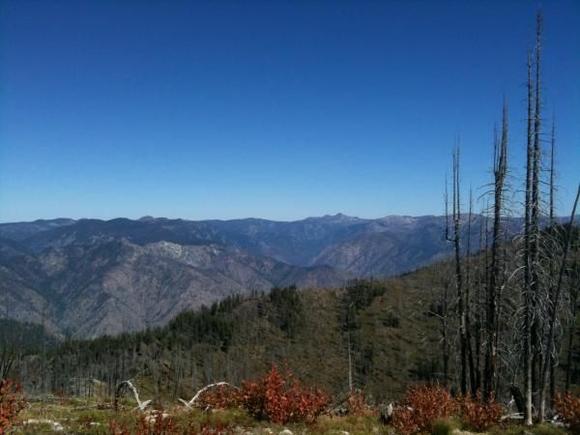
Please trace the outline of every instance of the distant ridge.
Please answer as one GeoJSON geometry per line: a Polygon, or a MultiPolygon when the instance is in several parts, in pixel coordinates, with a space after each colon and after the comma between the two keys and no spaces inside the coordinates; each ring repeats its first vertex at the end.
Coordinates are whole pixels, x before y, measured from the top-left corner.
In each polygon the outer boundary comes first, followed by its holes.
{"type": "MultiPolygon", "coordinates": [[[[346,280],[357,277],[387,277],[411,271],[448,256],[451,247],[444,239],[445,216],[387,216],[376,219],[356,218],[339,213],[289,222],[282,222],[256,218],[194,221],[146,216],[136,220],[119,218],[109,220],[64,218],[0,224],[0,317],[45,324],[48,330],[62,334],[73,331],[75,336],[86,337],[137,330],[165,323],[182,310],[210,304],[229,295],[271,290],[274,286],[296,285],[305,288],[342,286],[346,280]]],[[[508,234],[515,234],[521,228],[521,218],[506,219],[508,234]]],[[[484,218],[475,215],[471,226],[474,235],[479,233],[484,218]]]]}

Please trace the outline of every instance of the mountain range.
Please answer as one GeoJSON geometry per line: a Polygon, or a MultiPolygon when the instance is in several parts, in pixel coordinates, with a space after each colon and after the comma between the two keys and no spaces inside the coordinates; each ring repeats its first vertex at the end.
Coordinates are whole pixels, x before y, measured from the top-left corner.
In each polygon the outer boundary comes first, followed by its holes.
{"type": "MultiPolygon", "coordinates": [[[[282,222],[257,219],[191,221],[187,220],[145,217],[137,220],[60,219],[0,224],[0,318],[44,324],[53,334],[87,338],[144,329],[165,324],[183,310],[208,305],[229,295],[268,291],[273,287],[295,285],[305,288],[336,287],[355,277],[387,277],[411,271],[449,255],[451,245],[443,239],[446,220],[444,216],[390,216],[378,219],[364,219],[337,214],[289,222],[282,222]]],[[[472,246],[479,247],[483,217],[475,216],[471,224],[472,246]]],[[[508,233],[515,231],[521,223],[519,218],[507,220],[508,233]]]]}

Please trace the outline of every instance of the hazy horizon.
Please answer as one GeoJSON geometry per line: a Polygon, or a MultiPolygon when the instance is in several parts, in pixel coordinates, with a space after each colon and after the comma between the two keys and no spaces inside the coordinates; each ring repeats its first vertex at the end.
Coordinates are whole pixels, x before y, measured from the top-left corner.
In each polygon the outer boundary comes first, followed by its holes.
{"type": "Polygon", "coordinates": [[[0,224],[7,223],[24,223],[38,221],[47,221],[63,219],[71,219],[76,221],[83,220],[96,220],[109,221],[119,219],[139,220],[144,219],[160,219],[196,221],[200,221],[215,220],[220,221],[243,220],[257,219],[258,220],[266,220],[276,222],[293,222],[310,219],[342,216],[347,218],[351,218],[365,220],[372,220],[393,217],[410,217],[414,218],[434,216],[439,217],[443,215],[432,215],[428,214],[424,215],[394,214],[387,214],[382,216],[370,217],[365,217],[336,212],[338,213],[327,213],[322,215],[298,217],[297,219],[282,220],[259,216],[249,216],[233,218],[219,218],[221,217],[199,219],[176,216],[159,216],[145,215],[136,217],[118,216],[106,218],[92,217],[76,217],[62,216],[19,221],[0,221],[0,224]]]}
{"type": "MultiPolygon", "coordinates": [[[[313,215],[284,220],[258,216],[249,216],[230,218],[222,218],[218,217],[197,219],[178,216],[157,216],[145,215],[137,217],[117,216],[108,218],[90,217],[75,217],[63,216],[17,221],[0,221],[0,224],[7,224],[30,223],[38,221],[51,221],[63,219],[69,219],[74,221],[89,220],[109,221],[123,219],[135,221],[149,219],[181,220],[194,222],[209,221],[221,221],[225,222],[229,221],[246,220],[263,220],[273,222],[287,223],[296,222],[312,219],[332,218],[341,216],[346,218],[364,220],[378,220],[390,218],[425,218],[429,217],[442,218],[445,214],[420,214],[416,215],[406,214],[387,214],[379,216],[364,216],[350,215],[340,212],[335,213],[329,213],[321,215],[313,215]]],[[[525,216],[515,215],[505,216],[509,219],[523,219],[525,216]]],[[[563,214],[555,216],[556,219],[569,219],[569,215],[563,214]]],[[[482,216],[481,213],[474,212],[472,216],[482,216]]],[[[468,216],[467,212],[462,212],[462,216],[468,216]]],[[[580,216],[576,213],[576,217],[580,216]]]]}

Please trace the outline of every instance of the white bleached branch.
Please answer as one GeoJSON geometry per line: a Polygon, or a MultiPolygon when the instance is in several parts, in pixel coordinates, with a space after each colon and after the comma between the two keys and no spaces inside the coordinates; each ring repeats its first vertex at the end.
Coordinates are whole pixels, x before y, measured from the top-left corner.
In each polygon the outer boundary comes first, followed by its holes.
{"type": "Polygon", "coordinates": [[[116,396],[118,396],[123,386],[126,386],[132,391],[138,406],[133,409],[135,410],[139,409],[143,413],[147,407],[151,404],[152,400],[147,400],[142,402],[139,396],[138,390],[130,380],[122,381],[117,388],[116,396]]]}
{"type": "Polygon", "coordinates": [[[239,388],[226,382],[223,381],[211,384],[206,386],[201,389],[195,394],[191,400],[187,401],[181,398],[177,399],[185,406],[191,409],[199,399],[202,394],[210,389],[222,386],[227,386],[237,390],[239,390],[239,388]]]}

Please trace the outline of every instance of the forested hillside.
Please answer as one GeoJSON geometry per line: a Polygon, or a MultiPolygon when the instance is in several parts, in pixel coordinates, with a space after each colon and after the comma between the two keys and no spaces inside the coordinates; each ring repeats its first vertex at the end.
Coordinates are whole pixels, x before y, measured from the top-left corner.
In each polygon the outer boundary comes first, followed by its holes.
{"type": "MultiPolygon", "coordinates": [[[[23,356],[18,366],[27,375],[20,378],[33,394],[58,390],[72,395],[95,394],[85,383],[97,379],[104,382],[101,393],[112,394],[116,385],[125,379],[135,379],[147,394],[169,402],[179,397],[186,397],[204,385],[221,380],[235,384],[263,373],[272,364],[286,365],[306,381],[322,385],[334,393],[343,393],[352,388],[361,388],[377,400],[392,400],[399,397],[410,384],[417,382],[436,382],[456,386],[460,376],[460,363],[452,353],[459,339],[453,283],[453,263],[446,261],[401,277],[384,280],[354,281],[342,289],[315,289],[300,291],[293,287],[278,288],[269,293],[230,297],[209,307],[180,314],[166,326],[141,332],[87,341],[69,340],[35,357],[23,356]]],[[[556,381],[563,388],[568,376],[572,385],[580,383],[580,365],[577,357],[580,345],[577,327],[568,320],[563,330],[572,334],[572,358],[570,367],[568,345],[563,345],[556,381]]],[[[476,292],[485,284],[478,279],[485,273],[484,263],[488,254],[481,253],[468,260],[476,292]]],[[[508,380],[518,368],[515,359],[500,366],[500,377],[507,379],[498,393],[501,398],[509,398],[508,380]]],[[[517,292],[510,290],[504,296],[507,310],[517,299],[517,292]]],[[[477,372],[483,374],[483,348],[477,352],[477,372]]],[[[481,311],[475,307],[474,318],[479,322],[481,311]]],[[[512,319],[504,318],[506,328],[512,319]]]]}
{"type": "Polygon", "coordinates": [[[437,347],[436,320],[429,312],[429,294],[423,289],[411,284],[409,279],[355,282],[344,290],[321,290],[298,291],[294,287],[275,289],[270,293],[247,297],[231,297],[208,308],[180,314],[165,327],[116,337],[104,337],[90,341],[69,341],[48,351],[43,357],[24,358],[21,366],[27,375],[21,379],[33,394],[35,386],[71,394],[80,394],[78,379],[106,381],[109,394],[121,380],[137,378],[149,393],[168,400],[187,396],[205,384],[220,380],[226,380],[235,384],[264,372],[272,363],[286,364],[307,381],[315,381],[336,393],[348,390],[350,344],[353,382],[378,398],[393,397],[402,393],[409,382],[442,378],[437,347]],[[48,366],[38,366],[41,360],[48,362],[48,366]]]}

